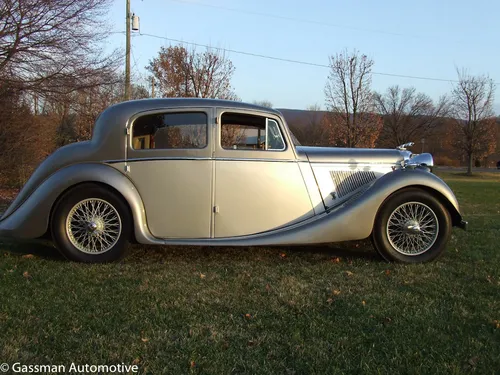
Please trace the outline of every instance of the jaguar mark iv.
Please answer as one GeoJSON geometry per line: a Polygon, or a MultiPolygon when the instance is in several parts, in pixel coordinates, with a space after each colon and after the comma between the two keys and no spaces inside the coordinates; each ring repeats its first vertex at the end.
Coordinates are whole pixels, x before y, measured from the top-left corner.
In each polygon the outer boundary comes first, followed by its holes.
{"type": "Polygon", "coordinates": [[[371,238],[375,248],[387,261],[420,262],[433,260],[444,251],[454,225],[465,229],[457,200],[449,187],[431,171],[433,160],[430,154],[413,155],[403,146],[397,149],[360,149],[304,147],[298,143],[278,111],[244,103],[217,100],[182,99],[152,99],[124,102],[107,108],[97,120],[92,140],[68,145],[57,150],[40,165],[0,220],[0,235],[22,238],[35,238],[50,235],[56,246],[68,259],[84,262],[105,262],[115,260],[125,255],[128,242],[165,245],[237,246],[296,245],[324,243],[371,238]]]}

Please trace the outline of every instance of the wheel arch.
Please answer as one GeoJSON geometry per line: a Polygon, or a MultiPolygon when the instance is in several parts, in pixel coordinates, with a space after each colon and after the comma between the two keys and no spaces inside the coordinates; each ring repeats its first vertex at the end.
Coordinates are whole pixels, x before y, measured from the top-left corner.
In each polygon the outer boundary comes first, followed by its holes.
{"type": "MultiPolygon", "coordinates": [[[[388,196],[383,201],[378,208],[375,217],[375,221],[384,205],[395,195],[405,190],[418,189],[424,191],[430,194],[436,198],[446,209],[449,213],[452,221],[452,226],[458,226],[463,218],[460,213],[457,209],[443,193],[438,190],[426,185],[415,184],[402,187],[394,191],[388,196]]],[[[375,225],[374,221],[373,228],[375,225]]]]}
{"type": "Polygon", "coordinates": [[[91,180],[89,181],[83,181],[70,186],[60,193],[52,205],[49,215],[47,229],[44,237],[48,237],[50,235],[54,212],[55,212],[59,204],[64,197],[71,193],[71,191],[77,189],[83,185],[90,184],[96,185],[108,190],[117,196],[127,208],[129,217],[130,215],[132,225],[131,226],[129,236],[129,241],[133,243],[137,243],[136,237],[133,224],[135,220],[134,214],[127,199],[123,195],[120,191],[110,184],[101,181],[95,180],[96,181],[91,180]]]}

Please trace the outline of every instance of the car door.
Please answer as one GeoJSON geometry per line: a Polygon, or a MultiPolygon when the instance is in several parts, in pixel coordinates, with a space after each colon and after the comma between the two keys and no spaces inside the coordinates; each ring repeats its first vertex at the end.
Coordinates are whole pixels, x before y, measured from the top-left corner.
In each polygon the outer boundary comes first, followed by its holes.
{"type": "Polygon", "coordinates": [[[314,214],[311,202],[291,141],[278,116],[257,112],[219,108],[217,114],[216,140],[214,149],[215,163],[214,235],[216,238],[248,235],[268,231],[295,223],[310,217],[314,214]]]}
{"type": "Polygon", "coordinates": [[[210,108],[177,108],[179,109],[158,110],[141,113],[132,118],[128,128],[127,167],[129,176],[137,188],[144,203],[149,230],[157,238],[210,238],[211,234],[213,165],[211,143],[214,114],[214,110],[210,108]]]}

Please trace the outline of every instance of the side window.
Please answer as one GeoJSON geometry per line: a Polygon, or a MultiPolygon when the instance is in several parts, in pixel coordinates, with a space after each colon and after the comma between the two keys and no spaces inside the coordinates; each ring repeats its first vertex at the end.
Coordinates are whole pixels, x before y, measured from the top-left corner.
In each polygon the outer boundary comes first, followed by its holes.
{"type": "Polygon", "coordinates": [[[267,119],[267,138],[268,150],[284,150],[285,146],[284,141],[278,126],[277,122],[271,119],[267,119]]]}
{"type": "Polygon", "coordinates": [[[285,144],[278,125],[276,121],[259,116],[233,113],[223,113],[221,117],[221,131],[220,135],[221,145],[223,149],[244,150],[285,150],[285,144]]]}
{"type": "Polygon", "coordinates": [[[183,113],[162,113],[146,115],[138,118],[134,121],[132,129],[132,147],[137,150],[144,149],[166,149],[189,148],[204,148],[207,144],[207,115],[202,112],[185,112],[183,113]]]}

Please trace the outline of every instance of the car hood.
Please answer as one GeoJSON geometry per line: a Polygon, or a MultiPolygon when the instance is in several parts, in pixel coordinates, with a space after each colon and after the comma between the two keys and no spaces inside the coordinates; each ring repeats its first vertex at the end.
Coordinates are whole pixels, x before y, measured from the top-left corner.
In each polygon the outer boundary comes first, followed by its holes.
{"type": "Polygon", "coordinates": [[[374,149],[352,148],[318,147],[297,146],[296,148],[299,158],[303,159],[307,158],[311,163],[322,163],[363,164],[400,164],[405,158],[405,153],[410,153],[407,151],[401,151],[393,149],[374,149]]]}

